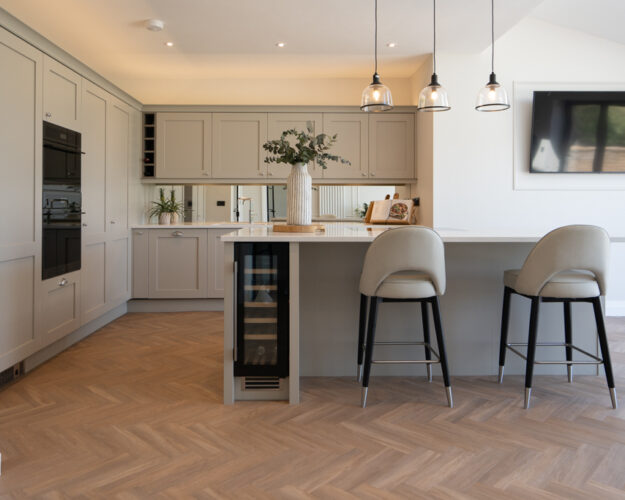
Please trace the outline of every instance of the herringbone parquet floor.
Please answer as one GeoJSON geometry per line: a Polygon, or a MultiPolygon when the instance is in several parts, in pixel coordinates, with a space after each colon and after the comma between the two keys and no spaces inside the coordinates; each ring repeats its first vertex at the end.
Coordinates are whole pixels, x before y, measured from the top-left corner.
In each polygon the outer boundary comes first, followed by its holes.
{"type": "MultiPolygon", "coordinates": [[[[0,392],[0,450],[3,457],[0,498],[105,498],[109,499],[178,498],[294,499],[401,498],[471,498],[482,499],[625,498],[625,410],[611,411],[603,377],[578,377],[571,387],[564,377],[537,377],[532,410],[522,410],[522,378],[509,376],[501,387],[493,377],[453,379],[456,408],[446,408],[440,379],[428,384],[424,378],[373,378],[367,410],[359,408],[360,389],[352,378],[303,378],[301,404],[293,407],[283,403],[239,403],[229,407],[221,405],[222,367],[222,315],[218,313],[127,314],[0,392]]],[[[625,398],[625,321],[610,321],[609,328],[621,395],[625,398]]]]}

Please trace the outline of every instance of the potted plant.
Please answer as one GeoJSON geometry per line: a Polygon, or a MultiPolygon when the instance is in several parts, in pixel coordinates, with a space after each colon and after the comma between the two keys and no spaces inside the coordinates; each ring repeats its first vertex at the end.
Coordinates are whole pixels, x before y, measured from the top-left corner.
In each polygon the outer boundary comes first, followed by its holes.
{"type": "Polygon", "coordinates": [[[171,190],[169,199],[166,198],[164,192],[164,188],[159,188],[159,200],[151,202],[153,205],[149,213],[149,217],[157,217],[159,224],[166,225],[178,222],[178,217],[182,210],[182,204],[175,199],[175,193],[173,189],[171,190]]]}
{"type": "Polygon", "coordinates": [[[287,225],[310,225],[312,217],[312,179],[307,169],[307,164],[312,161],[316,161],[323,169],[327,169],[327,161],[337,161],[343,164],[352,164],[346,159],[327,153],[337,140],[337,135],[330,136],[324,133],[315,136],[313,132],[312,123],[307,123],[307,132],[302,132],[295,129],[284,130],[278,140],[272,140],[263,144],[263,148],[271,154],[265,158],[265,163],[282,163],[291,165],[291,171],[287,180],[287,225]],[[287,138],[293,136],[293,146],[287,138]]]}

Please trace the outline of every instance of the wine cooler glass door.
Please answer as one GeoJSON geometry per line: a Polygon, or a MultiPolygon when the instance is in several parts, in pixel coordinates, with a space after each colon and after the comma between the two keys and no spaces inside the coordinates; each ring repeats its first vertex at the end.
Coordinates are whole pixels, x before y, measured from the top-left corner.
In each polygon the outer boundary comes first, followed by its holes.
{"type": "Polygon", "coordinates": [[[284,244],[259,244],[240,244],[238,255],[237,317],[238,327],[236,375],[265,375],[286,376],[288,369],[288,247],[284,250],[284,244]]]}

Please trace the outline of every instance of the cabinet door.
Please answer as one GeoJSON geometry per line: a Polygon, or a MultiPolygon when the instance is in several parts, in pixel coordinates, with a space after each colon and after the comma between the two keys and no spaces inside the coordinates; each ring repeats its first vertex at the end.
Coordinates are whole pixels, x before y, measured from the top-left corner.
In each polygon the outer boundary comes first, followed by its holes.
{"type": "Polygon", "coordinates": [[[2,73],[0,80],[0,181],[4,189],[0,201],[0,263],[0,372],[34,353],[37,346],[38,325],[40,316],[37,312],[35,294],[41,278],[41,210],[42,98],[42,53],[0,27],[0,66],[2,73]]]}
{"type": "Polygon", "coordinates": [[[158,113],[156,117],[156,177],[165,179],[172,178],[195,178],[210,177],[211,173],[211,113],[158,113]]]}
{"type": "Polygon", "coordinates": [[[107,232],[127,235],[128,223],[127,216],[128,174],[130,131],[130,114],[127,105],[110,95],[108,106],[107,134],[106,189],[106,206],[107,232]]]}
{"type": "Polygon", "coordinates": [[[369,178],[386,179],[415,179],[415,149],[414,114],[374,114],[369,116],[369,178]]]}
{"type": "Polygon", "coordinates": [[[265,179],[267,171],[265,160],[265,151],[261,148],[267,139],[267,113],[213,113],[212,140],[212,177],[222,179],[265,179]]]}
{"type": "Polygon", "coordinates": [[[149,272],[148,260],[149,246],[149,231],[145,229],[134,229],[132,233],[132,298],[148,298],[149,272]]]}
{"type": "Polygon", "coordinates": [[[191,230],[155,229],[149,231],[149,298],[207,298],[207,230],[191,230]]]}
{"type": "MultiPolygon", "coordinates": [[[[321,133],[322,127],[322,113],[268,113],[268,136],[269,140],[279,139],[283,131],[294,128],[299,131],[307,131],[308,124],[312,125],[314,135],[321,133]]],[[[287,164],[268,164],[267,176],[272,180],[280,179],[284,180],[289,176],[290,168],[287,164]]],[[[313,178],[320,178],[323,176],[322,169],[314,162],[310,162],[308,166],[308,171],[313,178]]],[[[289,136],[290,143],[294,145],[294,140],[293,136],[289,136]]],[[[265,150],[265,157],[268,153],[265,150]]]]}
{"type": "Polygon", "coordinates": [[[44,327],[43,336],[43,341],[47,345],[72,332],[80,326],[80,271],[63,275],[41,282],[42,322],[44,327]]]}
{"type": "Polygon", "coordinates": [[[224,244],[219,237],[225,234],[231,233],[234,229],[208,229],[208,298],[224,298],[224,244]]]}
{"type": "Polygon", "coordinates": [[[369,178],[368,137],[368,115],[361,113],[323,113],[323,132],[329,135],[337,135],[337,141],[329,152],[350,161],[351,165],[343,164],[339,162],[328,162],[327,168],[323,173],[323,178],[336,179],[369,178]]]}
{"type": "Polygon", "coordinates": [[[81,131],[80,124],[81,88],[82,78],[76,73],[50,57],[44,55],[43,101],[43,119],[61,126],[77,131],[81,131]]]}
{"type": "Polygon", "coordinates": [[[109,238],[106,245],[106,289],[107,307],[112,308],[126,301],[130,298],[129,253],[129,238],[127,234],[123,234],[115,237],[109,238]]]}

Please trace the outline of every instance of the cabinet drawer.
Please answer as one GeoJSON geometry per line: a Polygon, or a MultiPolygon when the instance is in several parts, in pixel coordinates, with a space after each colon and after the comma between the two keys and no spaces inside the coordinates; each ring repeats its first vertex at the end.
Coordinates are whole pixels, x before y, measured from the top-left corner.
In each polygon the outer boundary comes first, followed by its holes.
{"type": "Polygon", "coordinates": [[[41,283],[42,319],[42,327],[44,342],[47,345],[72,332],[80,326],[80,270],[46,280],[41,283]]]}

